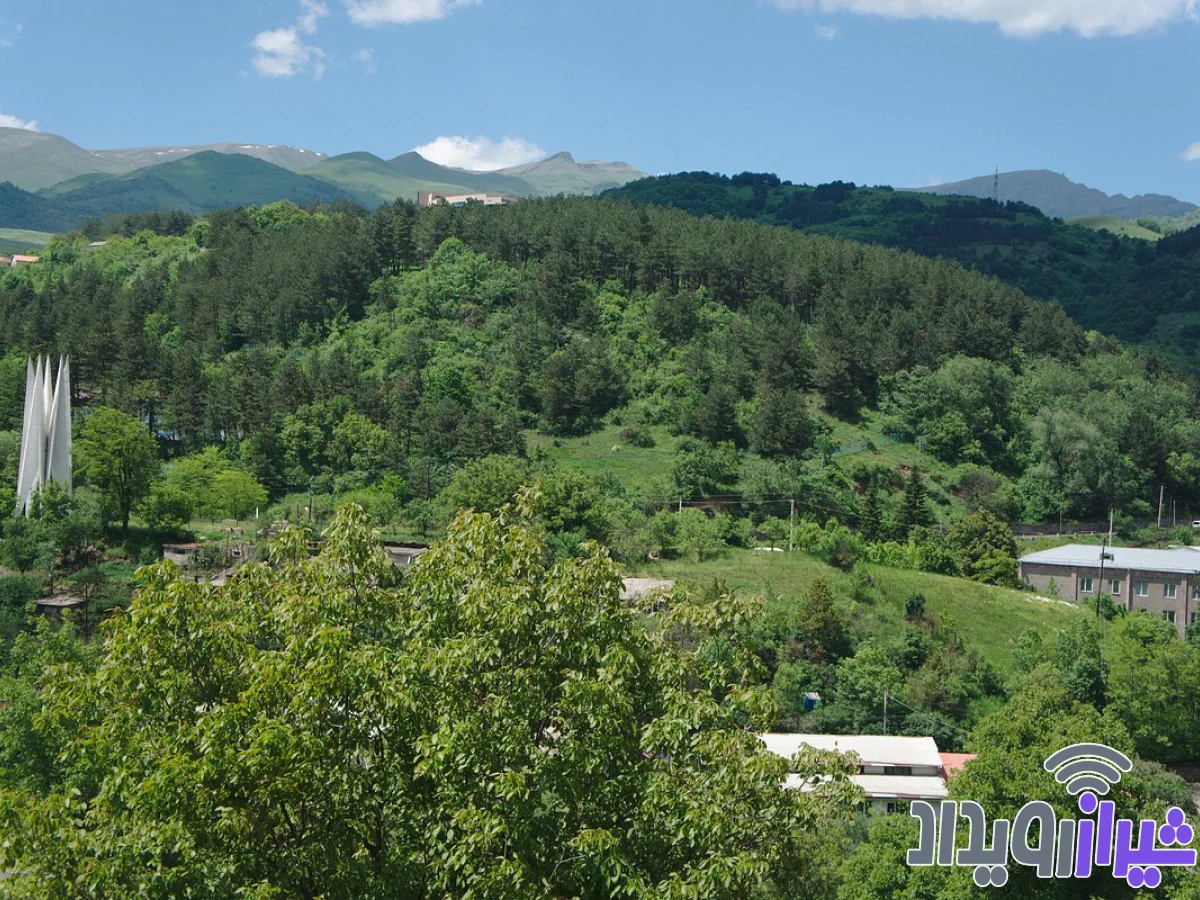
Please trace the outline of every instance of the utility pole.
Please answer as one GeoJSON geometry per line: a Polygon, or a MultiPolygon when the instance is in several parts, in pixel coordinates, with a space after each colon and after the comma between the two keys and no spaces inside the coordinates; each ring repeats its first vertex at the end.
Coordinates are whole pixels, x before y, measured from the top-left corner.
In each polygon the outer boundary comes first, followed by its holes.
{"type": "Polygon", "coordinates": [[[1096,611],[1097,621],[1101,616],[1101,610],[1100,601],[1104,580],[1104,568],[1106,560],[1112,560],[1114,557],[1106,549],[1108,543],[1102,540],[1102,546],[1100,555],[1099,584],[1095,585],[1096,601],[1096,611]]]}
{"type": "Polygon", "coordinates": [[[1165,485],[1160,485],[1160,496],[1157,527],[1161,529],[1162,525],[1163,509],[1163,505],[1165,493],[1165,485]]]}
{"type": "Polygon", "coordinates": [[[1114,508],[1110,506],[1110,525],[1108,533],[1108,544],[1112,546],[1113,540],[1113,536],[1115,512],[1114,508]]]}
{"type": "Polygon", "coordinates": [[[884,701],[883,711],[884,717],[884,731],[885,737],[888,733],[888,690],[885,686],[883,695],[884,701]]]}
{"type": "Polygon", "coordinates": [[[790,498],[789,537],[789,552],[794,551],[794,531],[795,509],[795,500],[790,498]]]}

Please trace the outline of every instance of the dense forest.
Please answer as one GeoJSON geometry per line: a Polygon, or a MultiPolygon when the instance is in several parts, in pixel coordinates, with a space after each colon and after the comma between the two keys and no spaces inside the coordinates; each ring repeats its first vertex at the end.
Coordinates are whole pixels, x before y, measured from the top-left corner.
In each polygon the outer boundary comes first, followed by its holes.
{"type": "MultiPolygon", "coordinates": [[[[13,493],[27,352],[70,355],[76,394],[76,492],[50,489],[0,533],[0,769],[1,863],[15,872],[0,896],[100,896],[419,897],[434,896],[965,897],[970,870],[909,871],[903,859],[917,832],[908,817],[858,818],[846,761],[819,754],[789,763],[792,771],[826,779],[815,793],[778,791],[785,764],[757,746],[754,729],[933,735],[941,748],[980,754],[952,790],[1006,815],[1039,789],[1041,758],[1067,744],[1102,739],[1136,758],[1119,801],[1134,818],[1192,804],[1185,783],[1163,766],[1199,758],[1200,629],[1181,642],[1167,624],[1102,602],[1096,621],[1066,603],[993,588],[1016,585],[1016,544],[1005,520],[1148,516],[1160,484],[1186,508],[1200,503],[1196,385],[1156,356],[1080,328],[1061,310],[959,264],[831,237],[601,199],[553,199],[500,208],[293,206],[111,217],[49,244],[41,262],[0,275],[0,491],[13,493]],[[271,537],[267,559],[214,588],[166,563],[141,570],[139,593],[101,627],[103,641],[21,615],[46,578],[102,593],[96,560],[105,548],[154,564],[164,537],[187,535],[198,520],[304,518],[345,504],[312,556],[308,521],[271,537]],[[698,566],[768,540],[793,544],[818,575],[799,589],[753,597],[718,581],[624,602],[617,567],[656,557],[698,566]],[[610,460],[670,443],[664,468],[636,482],[562,463],[561,455],[611,432],[610,460]],[[384,563],[373,527],[442,541],[406,576],[384,563]],[[1146,671],[1178,690],[1147,694],[1146,671]]],[[[1108,896],[1095,880],[1055,885],[1061,896],[1108,896]]],[[[1172,896],[1192,896],[1194,878],[1170,876],[1172,896]]],[[[1017,870],[1011,883],[1027,893],[1047,889],[1017,870]]]]}
{"type": "MultiPolygon", "coordinates": [[[[615,423],[634,444],[653,426],[691,437],[694,462],[662,495],[695,497],[753,484],[811,498],[810,518],[854,524],[876,490],[889,516],[898,515],[903,472],[838,467],[832,429],[869,415],[953,471],[948,489],[1008,521],[1106,517],[1109,510],[1144,518],[1160,484],[1186,509],[1197,502],[1200,445],[1195,384],[1158,359],[1082,330],[1059,309],[952,263],[836,239],[607,201],[577,199],[526,202],[512,208],[418,209],[402,202],[368,215],[349,207],[308,212],[289,204],[220,213],[194,222],[177,214],[132,217],[137,226],[157,223],[164,236],[145,230],[95,249],[83,237],[58,239],[37,265],[11,271],[0,282],[0,340],[9,356],[0,381],[0,429],[17,427],[26,352],[67,353],[88,399],[143,418],[169,457],[217,446],[257,476],[275,498],[293,491],[341,492],[392,485],[401,500],[432,501],[462,465],[495,454],[524,455],[524,432],[531,428],[564,438],[615,423]]],[[[12,482],[15,452],[3,476],[12,482]]]]}
{"type": "Polygon", "coordinates": [[[939,196],[837,182],[814,187],[793,185],[773,175],[748,173],[731,177],[698,172],[640,180],[610,193],[615,198],[641,205],[671,206],[695,215],[742,219],[903,249],[929,256],[952,259],[1011,284],[1032,297],[1059,303],[1079,324],[1131,341],[1151,344],[1194,369],[1200,366],[1200,290],[1199,228],[1171,235],[1155,244],[1094,231],[1044,216],[1039,210],[1025,204],[956,196],[939,196]]]}

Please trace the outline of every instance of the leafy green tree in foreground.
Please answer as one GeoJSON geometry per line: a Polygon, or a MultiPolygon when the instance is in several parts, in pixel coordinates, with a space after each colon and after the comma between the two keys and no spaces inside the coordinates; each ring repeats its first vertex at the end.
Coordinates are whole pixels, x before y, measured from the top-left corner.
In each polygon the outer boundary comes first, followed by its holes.
{"type": "Polygon", "coordinates": [[[754,656],[735,644],[718,659],[694,650],[715,635],[739,634],[752,611],[727,596],[699,606],[678,597],[667,612],[621,605],[618,571],[600,549],[549,568],[525,503],[500,515],[467,514],[398,586],[360,508],[343,508],[315,559],[298,533],[281,536],[272,565],[247,565],[226,588],[190,584],[168,563],[148,568],[129,612],[109,626],[103,659],[95,670],[64,664],[41,687],[41,712],[31,721],[62,747],[53,785],[19,785],[0,795],[1,867],[15,872],[3,890],[10,897],[234,898],[617,897],[762,898],[831,896],[842,816],[857,796],[844,761],[818,753],[791,761],[792,771],[833,776],[812,793],[781,788],[788,763],[763,751],[752,730],[775,712],[765,689],[746,687],[756,674],[754,656]]]}
{"type": "MultiPolygon", "coordinates": [[[[1135,757],[1132,737],[1115,715],[1074,700],[1060,683],[1053,667],[1044,665],[1034,670],[1024,688],[1002,709],[982,720],[971,736],[969,749],[979,754],[950,785],[952,799],[977,801],[983,806],[989,819],[1012,818],[1030,800],[1046,800],[1061,818],[1081,818],[1077,805],[1041,764],[1051,753],[1076,743],[1097,742],[1112,746],[1131,756],[1135,766],[1112,795],[1119,818],[1162,818],[1167,808],[1177,805],[1194,814],[1189,788],[1182,779],[1160,766],[1135,757]]],[[[858,846],[846,864],[841,900],[957,900],[984,894],[972,885],[972,869],[912,869],[904,862],[907,849],[917,846],[918,830],[916,819],[890,817],[874,823],[867,841],[858,846]]],[[[1039,880],[1034,870],[1010,863],[1005,896],[1059,898],[1131,898],[1140,893],[1100,868],[1088,880],[1039,880]]],[[[1195,897],[1196,878],[1180,870],[1166,870],[1162,893],[1168,897],[1195,897]]],[[[958,829],[959,846],[966,846],[966,828],[958,829]]]]}

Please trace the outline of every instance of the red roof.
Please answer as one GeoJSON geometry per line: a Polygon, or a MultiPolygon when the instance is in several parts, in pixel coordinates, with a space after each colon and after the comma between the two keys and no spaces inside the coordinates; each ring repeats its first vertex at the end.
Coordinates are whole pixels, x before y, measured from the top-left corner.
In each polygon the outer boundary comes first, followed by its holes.
{"type": "Polygon", "coordinates": [[[948,780],[952,778],[962,771],[966,763],[976,758],[976,754],[946,753],[939,753],[942,763],[942,777],[948,780]]]}

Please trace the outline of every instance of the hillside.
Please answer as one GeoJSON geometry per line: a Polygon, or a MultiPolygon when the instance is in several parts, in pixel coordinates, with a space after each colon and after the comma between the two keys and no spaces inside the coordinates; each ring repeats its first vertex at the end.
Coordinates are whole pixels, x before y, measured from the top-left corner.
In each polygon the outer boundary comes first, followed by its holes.
{"type": "MultiPolygon", "coordinates": [[[[0,127],[0,182],[7,181],[27,191],[36,191],[82,174],[95,172],[114,173],[123,171],[121,164],[84,149],[56,135],[22,129],[0,127]]],[[[17,223],[3,218],[0,224],[17,227],[17,223]]]]}
{"type": "Polygon", "coordinates": [[[282,200],[305,204],[321,201],[332,202],[347,198],[347,193],[330,184],[251,157],[206,151],[183,159],[137,170],[127,174],[103,178],[84,176],[51,189],[47,194],[80,219],[125,212],[171,209],[194,213],[232,206],[263,205],[282,200]]]}
{"type": "Polygon", "coordinates": [[[518,177],[532,185],[540,195],[551,196],[562,194],[596,194],[648,176],[624,162],[607,163],[594,161],[576,162],[570,153],[562,152],[544,160],[500,170],[501,174],[518,177]]]}
{"type": "Polygon", "coordinates": [[[96,156],[119,165],[123,172],[181,159],[200,153],[209,152],[249,156],[294,171],[312,166],[315,162],[328,158],[327,154],[307,149],[275,144],[243,144],[227,142],[191,147],[148,147],[100,150],[93,151],[96,156]]]}
{"type": "Polygon", "coordinates": [[[433,184],[442,184],[460,186],[468,191],[498,193],[516,197],[529,197],[538,193],[531,184],[519,178],[497,172],[474,172],[442,166],[426,159],[413,150],[391,159],[388,164],[401,175],[433,184]]]}
{"type": "Polygon", "coordinates": [[[1084,216],[1068,220],[1068,224],[1074,225],[1097,231],[1102,231],[1130,238],[1152,241],[1158,241],[1164,236],[1160,233],[1149,229],[1133,221],[1112,216],[1084,216]]]}
{"type": "Polygon", "coordinates": [[[0,182],[0,225],[6,228],[54,232],[67,231],[77,226],[79,219],[74,213],[55,200],[39,196],[24,190],[8,182],[0,182]]]}
{"type": "MultiPolygon", "coordinates": [[[[1086,216],[1111,216],[1124,219],[1160,216],[1179,216],[1197,209],[1196,204],[1157,194],[1140,195],[1131,198],[1121,194],[1109,195],[1104,192],[1070,180],[1065,175],[1045,170],[1027,170],[999,174],[999,198],[1001,202],[1014,201],[1034,206],[1050,217],[1068,219],[1086,216]]],[[[995,188],[995,175],[988,175],[957,182],[909,190],[940,195],[957,195],[991,199],[995,188]]]]}
{"type": "Polygon", "coordinates": [[[814,187],[786,184],[773,175],[744,174],[731,179],[701,172],[641,180],[605,195],[642,205],[672,206],[692,214],[743,219],[908,250],[927,256],[950,258],[1007,282],[1033,297],[1058,302],[1082,326],[1153,346],[1192,369],[1200,370],[1200,250],[1189,240],[1151,242],[1129,239],[1051,220],[1030,205],[1016,203],[994,204],[989,200],[861,187],[840,182],[814,187]]]}
{"type": "Polygon", "coordinates": [[[32,230],[0,228],[0,253],[28,253],[44,245],[53,238],[53,234],[32,230]]]}
{"type": "Polygon", "coordinates": [[[427,160],[415,153],[406,154],[389,161],[368,153],[357,152],[337,156],[302,170],[304,174],[335,185],[368,209],[399,199],[415,201],[419,192],[466,193],[480,192],[497,193],[515,197],[528,197],[537,192],[531,185],[518,179],[493,173],[474,173],[441,166],[427,160]]]}

